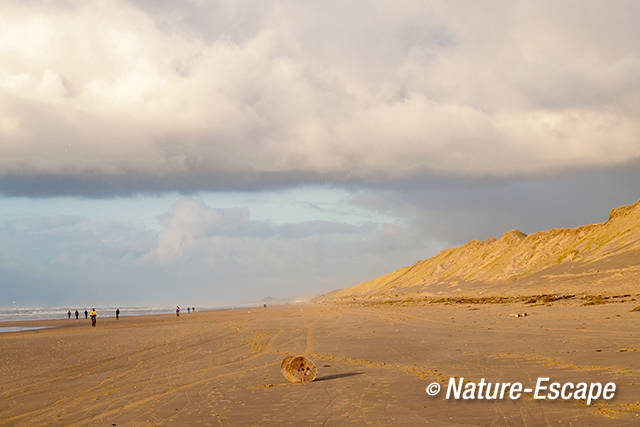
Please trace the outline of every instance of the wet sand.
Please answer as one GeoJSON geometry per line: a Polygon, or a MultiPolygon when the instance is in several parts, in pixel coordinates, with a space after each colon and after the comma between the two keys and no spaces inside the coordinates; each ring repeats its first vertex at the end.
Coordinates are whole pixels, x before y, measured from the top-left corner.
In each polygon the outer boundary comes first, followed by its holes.
{"type": "Polygon", "coordinates": [[[24,325],[55,325],[59,328],[0,334],[0,422],[19,425],[50,424],[80,425],[211,424],[253,425],[310,424],[340,425],[350,423],[366,424],[597,425],[627,425],[640,422],[640,312],[629,311],[640,304],[638,297],[619,303],[586,306],[576,301],[559,301],[546,306],[520,303],[351,306],[335,305],[313,305],[244,309],[190,314],[100,319],[95,329],[85,320],[20,322],[24,325]],[[597,401],[590,406],[574,401],[537,401],[526,395],[518,401],[457,401],[444,399],[444,386],[450,375],[476,381],[519,381],[531,387],[540,375],[556,381],[616,382],[618,389],[613,401],[597,401]],[[287,384],[280,373],[280,361],[287,355],[309,355],[319,368],[319,379],[309,384],[287,384]],[[435,380],[443,383],[443,391],[436,397],[427,397],[424,387],[435,380]],[[528,317],[515,318],[508,315],[527,311],[528,317]]]}

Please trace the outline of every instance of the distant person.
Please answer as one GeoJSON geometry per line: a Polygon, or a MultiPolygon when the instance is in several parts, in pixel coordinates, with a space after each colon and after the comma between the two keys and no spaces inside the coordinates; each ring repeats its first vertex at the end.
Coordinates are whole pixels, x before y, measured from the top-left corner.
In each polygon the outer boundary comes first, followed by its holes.
{"type": "Polygon", "coordinates": [[[120,311],[118,307],[116,310],[116,318],[117,320],[119,319],[120,311]]]}
{"type": "Polygon", "coordinates": [[[195,310],[195,307],[192,307],[192,312],[195,312],[196,308],[195,310]]]}
{"type": "Polygon", "coordinates": [[[92,326],[93,327],[97,326],[96,325],[97,317],[97,313],[94,307],[90,313],[91,320],[92,326]]]}
{"type": "Polygon", "coordinates": [[[68,315],[68,319],[72,318],[71,317],[71,311],[69,310],[67,314],[68,315]]]}
{"type": "Polygon", "coordinates": [[[180,317],[179,316],[180,310],[180,307],[178,306],[176,306],[176,316],[180,317]]]}
{"type": "Polygon", "coordinates": [[[187,309],[187,310],[189,314],[191,310],[189,306],[187,309]]]}
{"type": "Polygon", "coordinates": [[[75,319],[78,320],[79,318],[79,313],[77,309],[75,311],[75,319]]]}
{"type": "Polygon", "coordinates": [[[88,311],[85,309],[84,311],[85,319],[88,319],[88,311]]]}

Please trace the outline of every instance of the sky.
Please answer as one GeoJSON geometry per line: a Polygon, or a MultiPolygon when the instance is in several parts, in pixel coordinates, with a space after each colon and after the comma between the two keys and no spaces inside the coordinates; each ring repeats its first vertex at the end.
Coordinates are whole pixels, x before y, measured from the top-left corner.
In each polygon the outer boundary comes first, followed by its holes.
{"type": "Polygon", "coordinates": [[[395,1],[174,1],[0,0],[0,306],[88,304],[220,306],[260,301],[264,297],[289,298],[313,295],[363,282],[472,239],[485,239],[515,228],[528,233],[555,227],[568,227],[607,220],[609,209],[640,199],[640,27],[640,3],[633,1],[395,1]]]}

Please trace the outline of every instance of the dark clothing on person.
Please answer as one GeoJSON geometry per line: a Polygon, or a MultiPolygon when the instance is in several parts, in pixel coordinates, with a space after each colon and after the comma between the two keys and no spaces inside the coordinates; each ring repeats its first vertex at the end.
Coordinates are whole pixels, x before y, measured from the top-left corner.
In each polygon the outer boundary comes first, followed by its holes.
{"type": "Polygon", "coordinates": [[[79,317],[79,313],[77,309],[75,312],[75,315],[76,321],[79,317]]]}
{"type": "Polygon", "coordinates": [[[70,309],[67,314],[68,315],[68,319],[72,318],[71,317],[71,314],[70,309]]]}
{"type": "Polygon", "coordinates": [[[84,311],[85,319],[88,319],[88,311],[86,310],[84,311]]]}
{"type": "Polygon", "coordinates": [[[119,308],[117,309],[116,310],[116,319],[120,319],[119,318],[120,311],[119,308]]]}

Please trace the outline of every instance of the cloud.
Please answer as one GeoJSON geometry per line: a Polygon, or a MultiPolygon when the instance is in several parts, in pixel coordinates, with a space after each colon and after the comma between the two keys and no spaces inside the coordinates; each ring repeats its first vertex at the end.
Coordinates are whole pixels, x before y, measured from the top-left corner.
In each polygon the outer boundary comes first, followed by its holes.
{"type": "Polygon", "coordinates": [[[267,295],[288,297],[315,294],[366,280],[373,274],[380,274],[404,264],[409,260],[416,260],[435,251],[433,243],[419,238],[403,224],[371,223],[358,226],[332,221],[310,221],[279,224],[251,220],[247,210],[211,208],[198,199],[184,198],[175,203],[166,215],[162,217],[163,228],[158,235],[157,242],[144,260],[157,268],[188,276],[180,281],[190,291],[201,286],[209,294],[237,298],[240,293],[246,301],[252,295],[258,297],[267,295]]]}
{"type": "Polygon", "coordinates": [[[159,217],[163,228],[159,234],[156,246],[150,258],[162,264],[174,262],[202,263],[215,266],[217,259],[223,258],[235,265],[252,268],[252,264],[257,263],[266,266],[271,262],[281,264],[285,252],[291,260],[302,257],[315,258],[310,255],[315,243],[326,241],[335,246],[334,240],[349,238],[360,239],[359,234],[368,238],[383,226],[371,223],[359,226],[339,222],[319,220],[279,224],[263,221],[250,220],[249,208],[210,208],[201,200],[190,198],[183,198],[174,203],[169,212],[159,217]],[[303,251],[304,255],[298,252],[301,240],[310,246],[303,251]],[[256,256],[255,251],[259,251],[260,255],[256,256]]]}
{"type": "Polygon", "coordinates": [[[461,245],[473,239],[483,240],[489,237],[498,237],[508,230],[515,229],[528,233],[554,228],[573,227],[607,220],[609,212],[613,208],[634,203],[640,198],[636,183],[640,181],[640,163],[636,161],[624,165],[614,170],[604,169],[573,170],[559,174],[540,175],[536,177],[520,176],[507,179],[434,179],[432,185],[394,186],[374,190],[368,189],[353,193],[350,203],[393,217],[402,218],[404,224],[418,238],[440,243],[440,249],[461,245]]]}
{"type": "Polygon", "coordinates": [[[308,296],[363,281],[434,252],[434,243],[418,237],[402,224],[372,223],[353,225],[338,221],[297,221],[282,223],[253,220],[247,208],[214,208],[198,199],[181,198],[159,217],[157,229],[125,222],[98,220],[73,216],[40,216],[0,221],[0,291],[21,304],[164,304],[180,301],[201,306],[255,302],[266,296],[289,297],[308,296]]]}
{"type": "Polygon", "coordinates": [[[376,186],[381,182],[402,182],[415,177],[448,176],[510,176],[564,171],[568,168],[618,165],[640,156],[640,93],[636,82],[640,74],[639,13],[633,2],[618,2],[613,6],[595,2],[492,2],[484,5],[471,2],[407,2],[392,9],[386,2],[325,2],[317,4],[294,2],[182,2],[90,2],[4,2],[0,28],[0,192],[9,195],[51,196],[61,194],[95,196],[149,192],[277,188],[307,184],[376,186]]]}

